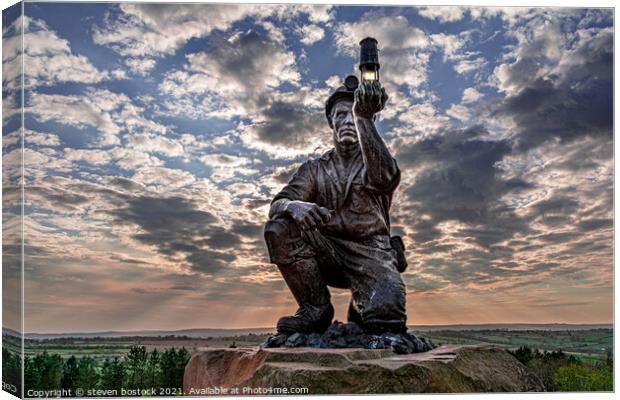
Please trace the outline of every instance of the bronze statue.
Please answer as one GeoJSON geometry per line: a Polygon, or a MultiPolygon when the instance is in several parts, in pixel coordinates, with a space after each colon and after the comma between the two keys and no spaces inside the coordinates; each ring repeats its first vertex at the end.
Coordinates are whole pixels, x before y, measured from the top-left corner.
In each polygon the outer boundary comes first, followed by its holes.
{"type": "Polygon", "coordinates": [[[333,132],[334,148],[321,157],[303,163],[290,181],[273,199],[265,229],[265,237],[271,262],[276,264],[300,307],[294,315],[280,318],[276,327],[279,333],[323,333],[331,324],[334,312],[328,287],[349,288],[352,294],[348,315],[349,322],[355,322],[368,334],[380,334],[385,332],[406,333],[406,289],[400,274],[406,265],[400,237],[391,237],[389,213],[393,194],[400,181],[400,170],[375,126],[375,115],[383,109],[388,97],[378,80],[365,80],[359,85],[356,76],[350,76],[327,100],[325,110],[328,123],[333,132]]]}

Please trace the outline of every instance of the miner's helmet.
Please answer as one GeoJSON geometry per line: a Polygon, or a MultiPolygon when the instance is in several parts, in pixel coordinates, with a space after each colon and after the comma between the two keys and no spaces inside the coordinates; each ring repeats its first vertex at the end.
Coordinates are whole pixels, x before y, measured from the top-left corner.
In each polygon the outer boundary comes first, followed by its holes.
{"type": "Polygon", "coordinates": [[[359,84],[358,78],[354,75],[350,75],[345,78],[344,85],[337,88],[335,92],[330,95],[326,103],[325,107],[325,111],[329,126],[332,127],[331,116],[331,112],[336,102],[340,100],[345,99],[352,101],[354,100],[354,93],[357,88],[359,84]]]}

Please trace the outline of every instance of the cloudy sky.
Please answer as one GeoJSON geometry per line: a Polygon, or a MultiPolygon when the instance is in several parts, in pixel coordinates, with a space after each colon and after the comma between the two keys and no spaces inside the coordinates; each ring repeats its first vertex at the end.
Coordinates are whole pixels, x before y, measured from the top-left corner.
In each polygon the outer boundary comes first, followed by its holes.
{"type": "MultiPolygon", "coordinates": [[[[301,163],[330,149],[331,135],[323,114],[324,101],[346,74],[355,73],[359,40],[369,35],[378,39],[381,52],[381,79],[391,98],[378,126],[404,173],[392,207],[393,231],[404,236],[410,266],[403,276],[408,288],[407,307],[409,324],[504,323],[608,323],[612,321],[613,179],[612,105],[613,11],[609,9],[444,8],[265,5],[60,4],[28,2],[23,20],[14,9],[3,12],[3,149],[5,200],[5,266],[18,271],[14,213],[18,211],[19,120],[20,32],[24,31],[25,135],[25,330],[41,332],[274,326],[277,318],[297,308],[276,267],[269,264],[261,233],[271,199],[301,163]]],[[[344,320],[349,293],[334,289],[332,293],[338,319],[344,320]]],[[[5,293],[17,293],[9,280],[5,280],[5,293]]]]}

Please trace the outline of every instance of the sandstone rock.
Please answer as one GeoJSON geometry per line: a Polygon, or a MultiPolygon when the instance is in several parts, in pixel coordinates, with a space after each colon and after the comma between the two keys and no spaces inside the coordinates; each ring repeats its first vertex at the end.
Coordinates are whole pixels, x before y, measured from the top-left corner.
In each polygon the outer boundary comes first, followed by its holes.
{"type": "Polygon", "coordinates": [[[370,350],[366,349],[275,348],[241,347],[235,349],[225,348],[202,348],[195,351],[185,369],[184,392],[187,396],[205,394],[205,390],[238,388],[242,390],[261,390],[261,394],[281,394],[265,392],[269,388],[288,388],[297,387],[308,388],[308,394],[418,393],[516,392],[544,390],[541,384],[528,374],[524,365],[506,351],[499,348],[458,345],[445,345],[428,352],[396,355],[389,349],[370,350]]]}

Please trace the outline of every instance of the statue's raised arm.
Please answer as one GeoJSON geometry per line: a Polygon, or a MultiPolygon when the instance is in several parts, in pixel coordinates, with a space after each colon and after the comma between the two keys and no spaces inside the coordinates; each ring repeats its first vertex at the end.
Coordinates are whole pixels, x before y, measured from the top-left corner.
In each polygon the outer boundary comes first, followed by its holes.
{"type": "Polygon", "coordinates": [[[378,81],[364,82],[355,90],[353,110],[355,117],[355,124],[366,172],[367,185],[376,191],[389,191],[396,187],[400,178],[400,173],[396,163],[376,128],[374,121],[374,116],[385,107],[388,97],[387,93],[378,81]]]}

